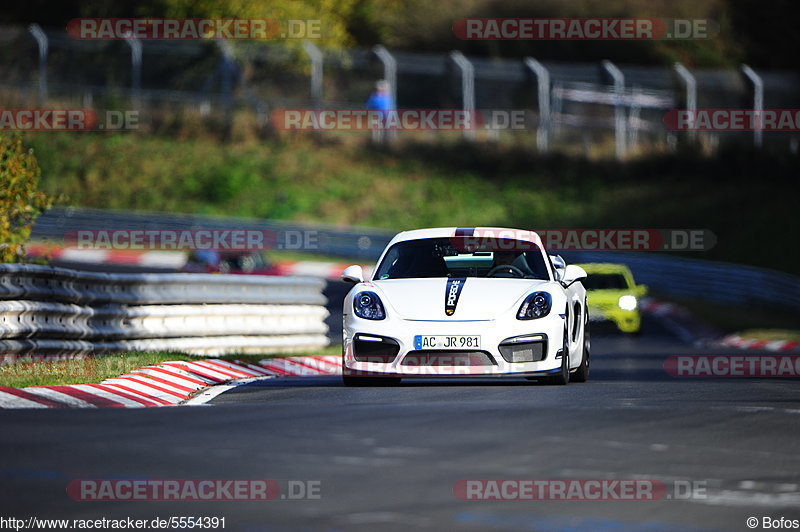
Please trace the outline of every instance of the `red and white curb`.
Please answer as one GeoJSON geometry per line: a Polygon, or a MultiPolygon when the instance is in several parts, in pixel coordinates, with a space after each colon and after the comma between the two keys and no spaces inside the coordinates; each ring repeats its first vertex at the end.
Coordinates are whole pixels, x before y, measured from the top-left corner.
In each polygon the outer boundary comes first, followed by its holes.
{"type": "Polygon", "coordinates": [[[640,301],[640,310],[645,313],[660,317],[669,316],[676,316],[687,317],[691,316],[688,310],[676,304],[667,302],[662,302],[648,298],[640,301]]]}
{"type": "Polygon", "coordinates": [[[340,357],[335,356],[304,356],[264,359],[259,365],[216,359],[166,362],[156,365],[143,367],[120,376],[107,379],[99,384],[58,385],[21,388],[0,387],[0,409],[29,408],[91,408],[106,407],[133,408],[187,404],[201,404],[229,388],[258,378],[286,376],[341,375],[340,357]],[[224,388],[220,386],[232,382],[238,383],[224,388]]]}
{"type": "MultiPolygon", "coordinates": [[[[27,248],[27,254],[32,257],[46,257],[65,261],[95,264],[111,264],[161,268],[179,270],[185,266],[187,259],[187,254],[182,251],[174,251],[154,250],[148,251],[124,250],[85,249],[72,246],[59,246],[39,244],[29,244],[27,248]]],[[[334,280],[340,279],[342,271],[351,264],[345,263],[310,261],[277,261],[273,264],[276,274],[287,276],[304,276],[319,277],[334,280]]],[[[373,266],[362,265],[365,276],[370,277],[373,266]]]]}
{"type": "Polygon", "coordinates": [[[664,327],[669,330],[685,343],[696,346],[704,346],[720,337],[719,332],[699,320],[689,311],[683,307],[673,303],[658,301],[651,298],[646,298],[640,301],[640,310],[643,314],[647,314],[656,317],[664,327]]]}
{"type": "Polygon", "coordinates": [[[681,336],[708,347],[733,348],[747,350],[763,350],[775,352],[783,352],[800,350],[800,341],[782,340],[754,339],[734,334],[720,338],[720,334],[699,323],[688,310],[676,304],[656,301],[651,299],[641,301],[641,311],[659,317],[666,321],[666,325],[674,329],[681,329],[676,331],[681,336]]]}
{"type": "MultiPolygon", "coordinates": [[[[351,263],[317,262],[307,261],[280,261],[275,263],[275,267],[279,271],[281,275],[304,276],[319,277],[334,280],[339,280],[344,269],[351,265],[351,263]]],[[[372,266],[365,265],[361,265],[365,278],[369,278],[372,273],[372,266]]]]}
{"type": "Polygon", "coordinates": [[[51,259],[59,259],[65,261],[95,264],[109,264],[131,265],[172,269],[180,269],[186,264],[187,256],[185,252],[177,251],[149,250],[151,251],[92,249],[84,249],[76,247],[66,247],[37,244],[31,244],[26,247],[27,255],[37,257],[47,257],[51,259]]]}
{"type": "Polygon", "coordinates": [[[770,340],[746,338],[734,334],[725,337],[719,341],[718,345],[726,347],[731,347],[740,349],[763,350],[781,352],[800,350],[800,342],[796,341],[782,340],[770,340]]]}

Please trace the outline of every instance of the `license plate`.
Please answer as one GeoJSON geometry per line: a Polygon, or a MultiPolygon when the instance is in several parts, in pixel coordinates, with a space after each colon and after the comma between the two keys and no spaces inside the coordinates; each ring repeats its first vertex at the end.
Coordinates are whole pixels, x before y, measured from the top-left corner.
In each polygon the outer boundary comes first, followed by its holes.
{"type": "Polygon", "coordinates": [[[415,335],[415,350],[428,349],[480,349],[480,336],[474,335],[460,335],[456,336],[436,335],[415,335]]]}

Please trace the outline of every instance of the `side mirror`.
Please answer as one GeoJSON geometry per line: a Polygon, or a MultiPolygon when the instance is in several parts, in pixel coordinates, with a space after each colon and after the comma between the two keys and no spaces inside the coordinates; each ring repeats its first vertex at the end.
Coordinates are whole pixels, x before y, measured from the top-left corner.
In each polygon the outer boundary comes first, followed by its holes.
{"type": "Polygon", "coordinates": [[[559,255],[549,255],[551,261],[555,271],[556,276],[559,281],[564,278],[564,270],[566,267],[566,263],[564,259],[559,255]]]}
{"type": "Polygon", "coordinates": [[[587,274],[585,270],[579,266],[575,265],[567,265],[564,271],[564,274],[562,278],[562,284],[567,287],[576,282],[587,278],[587,274]]]}
{"type": "Polygon", "coordinates": [[[349,282],[354,284],[364,282],[362,266],[358,265],[352,265],[346,268],[345,268],[341,275],[341,279],[346,282],[349,282]]]}
{"type": "Polygon", "coordinates": [[[639,298],[643,297],[648,294],[649,290],[647,285],[636,285],[636,294],[639,298]]]}

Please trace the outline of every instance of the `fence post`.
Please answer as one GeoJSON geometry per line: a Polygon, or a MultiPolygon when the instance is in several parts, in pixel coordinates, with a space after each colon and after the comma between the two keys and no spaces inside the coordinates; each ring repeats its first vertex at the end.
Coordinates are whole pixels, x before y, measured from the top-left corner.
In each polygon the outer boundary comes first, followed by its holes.
{"type": "Polygon", "coordinates": [[[451,51],[450,56],[461,72],[462,90],[462,107],[469,117],[470,128],[464,130],[464,137],[470,139],[474,139],[475,135],[476,118],[475,113],[475,96],[474,73],[474,68],[471,62],[459,51],[451,51]]]}
{"type": "Polygon", "coordinates": [[[124,38],[131,50],[131,84],[133,105],[135,109],[139,110],[141,106],[141,83],[142,61],[142,43],[130,34],[124,38]]]}
{"type": "MultiPolygon", "coordinates": [[[[674,69],[682,82],[685,90],[685,101],[686,109],[694,119],[696,119],[697,99],[697,86],[695,76],[683,65],[679,61],[674,64],[674,69]]],[[[687,133],[691,142],[695,142],[697,135],[697,131],[693,129],[687,133]]]]}
{"type": "Polygon", "coordinates": [[[217,38],[216,43],[222,53],[221,76],[221,87],[223,111],[223,118],[225,125],[224,136],[227,137],[231,134],[232,118],[232,101],[233,79],[234,73],[236,69],[232,48],[230,42],[221,38],[217,38]]]}
{"type": "Polygon", "coordinates": [[[320,108],[321,106],[323,91],[323,54],[316,45],[306,40],[302,45],[303,49],[312,63],[311,78],[310,82],[311,98],[314,108],[320,108]]]}
{"type": "MultiPolygon", "coordinates": [[[[389,85],[391,102],[393,107],[397,109],[397,64],[396,60],[388,50],[383,45],[375,45],[372,50],[382,63],[384,68],[384,78],[389,85]]],[[[386,132],[389,140],[393,140],[396,136],[396,132],[393,128],[386,132]]]]}
{"type": "Polygon", "coordinates": [[[29,31],[37,42],[39,55],[39,77],[38,81],[39,91],[39,104],[44,105],[47,99],[47,68],[48,46],[48,40],[46,35],[38,24],[33,23],[28,26],[29,31]]]}
{"type": "Polygon", "coordinates": [[[396,106],[397,78],[397,62],[390,52],[383,45],[376,45],[372,50],[375,55],[381,60],[384,68],[384,78],[388,83],[390,87],[390,93],[392,101],[396,106]]]}
{"type": "Polygon", "coordinates": [[[755,147],[761,148],[763,143],[762,118],[762,112],[764,108],[764,87],[762,78],[750,67],[745,64],[741,64],[741,71],[752,84],[753,92],[754,127],[753,138],[755,147]]]}
{"type": "Polygon", "coordinates": [[[524,62],[525,66],[533,72],[537,79],[538,91],[538,100],[539,122],[537,129],[537,135],[536,139],[538,151],[543,153],[548,151],[551,120],[550,91],[550,80],[549,71],[539,62],[531,57],[525,57],[524,62]]]}
{"type": "Polygon", "coordinates": [[[626,152],[625,123],[625,110],[622,102],[625,82],[623,73],[609,60],[603,60],[602,66],[612,79],[614,83],[615,101],[615,149],[617,159],[621,160],[625,158],[626,152]]]}

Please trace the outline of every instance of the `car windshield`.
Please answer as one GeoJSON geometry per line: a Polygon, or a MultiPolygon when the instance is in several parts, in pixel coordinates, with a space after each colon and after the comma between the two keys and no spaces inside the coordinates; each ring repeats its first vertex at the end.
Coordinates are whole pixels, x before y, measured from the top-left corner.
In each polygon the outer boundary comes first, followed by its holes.
{"type": "Polygon", "coordinates": [[[601,290],[606,289],[619,290],[628,288],[627,282],[623,274],[616,273],[610,274],[588,274],[587,278],[581,282],[587,290],[601,290]]]}
{"type": "Polygon", "coordinates": [[[541,249],[531,242],[511,240],[487,239],[466,244],[457,238],[435,238],[404,241],[393,245],[385,255],[374,275],[375,280],[418,278],[455,277],[486,277],[536,279],[550,280],[549,272],[541,249]]]}

